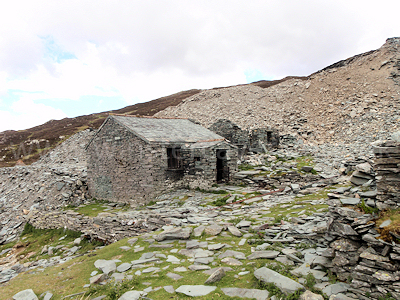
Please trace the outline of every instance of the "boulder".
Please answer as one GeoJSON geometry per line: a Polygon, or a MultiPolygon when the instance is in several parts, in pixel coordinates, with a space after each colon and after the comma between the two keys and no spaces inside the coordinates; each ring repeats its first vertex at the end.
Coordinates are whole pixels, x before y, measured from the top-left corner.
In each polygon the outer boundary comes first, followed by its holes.
{"type": "Polygon", "coordinates": [[[38,300],[38,298],[35,293],[34,293],[32,289],[28,289],[21,291],[16,294],[12,297],[15,300],[38,300]]]}
{"type": "Polygon", "coordinates": [[[189,239],[192,229],[191,227],[186,227],[188,228],[174,228],[163,232],[156,236],[155,238],[157,241],[170,240],[178,239],[179,240],[184,240],[189,239]]]}

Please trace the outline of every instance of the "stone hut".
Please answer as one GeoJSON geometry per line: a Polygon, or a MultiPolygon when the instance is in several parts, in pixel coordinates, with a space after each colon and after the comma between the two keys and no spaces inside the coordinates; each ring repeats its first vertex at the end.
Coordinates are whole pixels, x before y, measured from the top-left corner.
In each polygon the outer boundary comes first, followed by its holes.
{"type": "Polygon", "coordinates": [[[103,123],[87,146],[88,158],[88,189],[92,197],[133,204],[150,202],[156,196],[168,190],[183,187],[195,188],[200,187],[204,188],[216,182],[229,181],[230,177],[237,169],[237,148],[229,143],[221,136],[209,130],[186,119],[164,119],[115,115],[110,115],[103,123]]]}
{"type": "Polygon", "coordinates": [[[268,128],[259,128],[248,131],[242,129],[237,125],[231,121],[227,119],[220,119],[209,127],[210,130],[222,136],[235,145],[239,148],[239,155],[240,157],[250,151],[251,152],[260,153],[265,152],[270,149],[278,147],[280,137],[278,132],[276,129],[268,128]]]}

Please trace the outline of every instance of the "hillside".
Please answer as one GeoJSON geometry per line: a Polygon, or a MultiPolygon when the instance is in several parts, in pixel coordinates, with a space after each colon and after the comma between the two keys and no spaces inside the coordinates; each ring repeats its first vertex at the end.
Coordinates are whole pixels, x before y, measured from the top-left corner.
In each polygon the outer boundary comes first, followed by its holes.
{"type": "Polygon", "coordinates": [[[390,38],[380,49],[371,51],[340,61],[306,77],[289,76],[279,80],[253,82],[255,83],[202,90],[195,89],[181,92],[144,103],[140,103],[117,110],[58,120],[52,120],[42,125],[19,131],[7,131],[0,133],[0,167],[14,166],[20,158],[25,164],[30,164],[75,133],[88,128],[97,129],[109,113],[166,117],[179,117],[195,119],[207,127],[219,119],[227,118],[244,128],[273,127],[278,128],[283,135],[290,134],[307,144],[342,143],[367,142],[387,138],[391,132],[398,130],[399,112],[400,38],[390,38]]]}
{"type": "Polygon", "coordinates": [[[380,49],[361,54],[336,63],[310,75],[306,78],[293,78],[263,89],[259,84],[254,84],[203,91],[186,99],[176,106],[168,108],[156,114],[157,117],[182,117],[195,119],[207,127],[219,119],[226,118],[234,122],[243,128],[253,128],[271,126],[279,129],[282,135],[291,134],[308,144],[339,143],[349,144],[357,142],[369,142],[379,139],[387,138],[391,132],[398,130],[400,95],[399,83],[400,67],[400,38],[390,38],[380,49]]]}
{"type": "Polygon", "coordinates": [[[74,134],[85,129],[90,128],[96,129],[100,126],[109,113],[136,115],[151,116],[169,106],[173,106],[178,104],[184,99],[200,92],[200,90],[192,89],[143,103],[140,103],[116,110],[71,118],[65,118],[61,120],[52,120],[42,125],[25,130],[15,131],[5,131],[0,133],[0,167],[14,166],[19,158],[26,164],[30,164],[38,159],[43,153],[43,151],[47,152],[74,134]]]}

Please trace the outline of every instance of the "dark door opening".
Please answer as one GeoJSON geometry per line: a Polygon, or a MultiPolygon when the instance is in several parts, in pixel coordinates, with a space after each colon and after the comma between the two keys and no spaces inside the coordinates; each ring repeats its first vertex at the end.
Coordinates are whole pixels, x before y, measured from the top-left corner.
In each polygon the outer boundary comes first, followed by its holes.
{"type": "Polygon", "coordinates": [[[226,150],[217,150],[216,154],[217,158],[217,162],[216,166],[217,172],[217,179],[216,177],[217,182],[228,181],[229,179],[229,169],[227,165],[227,159],[226,150]]]}

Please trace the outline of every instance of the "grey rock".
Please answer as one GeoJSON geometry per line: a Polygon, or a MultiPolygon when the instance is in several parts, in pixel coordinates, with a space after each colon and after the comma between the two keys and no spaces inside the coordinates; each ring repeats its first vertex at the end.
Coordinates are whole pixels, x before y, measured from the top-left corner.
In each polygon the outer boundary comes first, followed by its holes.
{"type": "Polygon", "coordinates": [[[343,205],[358,205],[361,201],[361,199],[359,198],[351,198],[345,197],[347,198],[341,198],[340,200],[343,205]]]}
{"type": "Polygon", "coordinates": [[[120,272],[124,272],[128,270],[132,267],[132,264],[128,263],[123,263],[117,267],[117,271],[120,272]]]}
{"type": "Polygon", "coordinates": [[[208,250],[212,251],[219,250],[225,247],[227,245],[225,244],[219,243],[217,244],[212,244],[208,245],[208,250]]]}
{"type": "Polygon", "coordinates": [[[131,238],[133,239],[129,239],[128,242],[131,246],[137,242],[138,238],[131,238]]]}
{"type": "Polygon", "coordinates": [[[229,265],[236,266],[243,265],[243,263],[236,259],[231,257],[226,257],[222,259],[221,262],[229,265]]]}
{"type": "Polygon", "coordinates": [[[234,226],[228,226],[227,228],[230,233],[235,236],[240,237],[242,236],[242,234],[238,228],[234,226]]]}
{"type": "Polygon", "coordinates": [[[174,280],[178,280],[182,278],[183,278],[183,276],[173,273],[169,272],[168,274],[167,272],[167,276],[172,279],[174,280]]]}
{"type": "Polygon", "coordinates": [[[226,250],[226,251],[218,256],[219,260],[220,259],[227,257],[233,257],[237,259],[244,259],[246,258],[244,253],[232,250],[226,250]]]}
{"type": "Polygon", "coordinates": [[[195,249],[200,247],[200,245],[199,241],[195,240],[190,240],[186,242],[186,249],[195,249]]]}
{"type": "Polygon", "coordinates": [[[166,261],[167,262],[175,263],[179,263],[180,261],[181,260],[176,257],[172,255],[168,255],[168,257],[166,261]]]}
{"type": "Polygon", "coordinates": [[[199,258],[195,258],[194,261],[195,264],[201,264],[206,265],[212,262],[213,262],[214,258],[212,257],[203,257],[199,258]]]}
{"type": "Polygon", "coordinates": [[[96,268],[97,268],[103,272],[104,273],[108,275],[110,273],[115,271],[116,270],[116,266],[115,261],[111,260],[96,260],[94,264],[96,268]]]}
{"type": "Polygon", "coordinates": [[[269,296],[269,295],[268,291],[264,290],[253,289],[233,288],[221,288],[225,295],[232,297],[247,298],[249,298],[259,300],[267,300],[269,296]]]}
{"type": "Polygon", "coordinates": [[[255,251],[255,252],[248,256],[247,259],[251,260],[254,259],[273,259],[277,257],[280,253],[279,251],[255,251]]]}
{"type": "Polygon", "coordinates": [[[379,228],[383,228],[388,226],[393,222],[389,219],[387,220],[386,220],[383,222],[382,223],[379,227],[379,228]]]}
{"type": "Polygon", "coordinates": [[[106,274],[102,273],[104,274],[99,274],[94,276],[90,278],[90,284],[98,284],[106,279],[106,274]]]}
{"type": "Polygon", "coordinates": [[[32,289],[28,289],[21,291],[16,294],[12,297],[15,300],[38,300],[38,298],[35,293],[34,293],[32,289]]]}
{"type": "Polygon", "coordinates": [[[368,163],[364,163],[356,165],[356,170],[361,172],[369,174],[370,172],[371,174],[372,169],[371,165],[368,163]]]}
{"type": "Polygon", "coordinates": [[[336,295],[331,295],[329,299],[330,300],[354,300],[354,298],[350,297],[347,296],[341,293],[340,293],[336,295]]]}
{"type": "Polygon", "coordinates": [[[312,273],[316,279],[322,279],[326,274],[327,273],[322,271],[311,269],[310,266],[306,263],[304,263],[304,264],[295,269],[289,272],[296,276],[307,276],[307,274],[312,273]]]}
{"type": "Polygon", "coordinates": [[[171,286],[165,286],[163,287],[166,292],[171,293],[169,294],[175,293],[175,288],[174,290],[173,286],[169,285],[171,286]]]}
{"type": "Polygon", "coordinates": [[[305,292],[301,295],[300,294],[299,300],[324,300],[323,296],[318,294],[312,293],[312,292],[308,290],[305,292]]]}
{"type": "Polygon", "coordinates": [[[155,239],[158,241],[168,240],[172,240],[176,239],[183,240],[189,239],[192,229],[191,227],[187,227],[185,228],[177,228],[165,231],[156,236],[155,239]]]}
{"type": "Polygon", "coordinates": [[[346,292],[350,287],[348,284],[340,282],[341,283],[337,283],[329,285],[321,291],[324,293],[328,296],[330,296],[334,294],[338,294],[344,292],[346,292]]]}
{"type": "Polygon", "coordinates": [[[218,282],[225,276],[225,272],[223,268],[218,268],[214,273],[210,275],[210,276],[205,282],[205,284],[209,284],[213,283],[218,282]]]}
{"type": "Polygon", "coordinates": [[[204,296],[214,291],[217,287],[215,286],[195,285],[183,285],[174,290],[176,291],[174,292],[186,294],[185,295],[193,297],[204,296]]]}
{"type": "MultiPolygon", "coordinates": [[[[214,269],[210,269],[202,272],[207,275],[212,275],[218,268],[212,268],[214,269]]],[[[229,272],[234,270],[233,269],[229,267],[222,267],[222,268],[225,272],[229,272]]]]}
{"type": "Polygon", "coordinates": [[[251,225],[251,221],[243,220],[239,222],[236,226],[237,228],[248,227],[251,225]]]}
{"type": "Polygon", "coordinates": [[[341,238],[343,239],[339,239],[331,243],[330,246],[334,250],[343,252],[356,251],[360,248],[361,245],[357,242],[347,239],[341,238]]]}
{"type": "Polygon", "coordinates": [[[122,249],[120,250],[128,251],[132,248],[128,246],[122,246],[118,248],[122,249]]]}
{"type": "Polygon", "coordinates": [[[371,191],[361,192],[358,194],[362,197],[371,198],[375,198],[377,195],[377,191],[375,190],[371,191]]]}
{"type": "Polygon", "coordinates": [[[223,229],[223,227],[218,225],[212,225],[205,227],[205,233],[208,235],[216,236],[216,235],[220,234],[223,229]]]}
{"type": "Polygon", "coordinates": [[[138,291],[129,291],[125,293],[117,300],[137,300],[141,298],[142,292],[138,291]]]}
{"type": "Polygon", "coordinates": [[[114,280],[117,284],[118,283],[122,282],[125,278],[125,274],[123,273],[113,273],[111,276],[114,280]]]}
{"type": "Polygon", "coordinates": [[[53,294],[49,292],[46,292],[46,293],[43,298],[43,300],[50,300],[53,296],[53,294]]]}
{"type": "Polygon", "coordinates": [[[193,233],[195,237],[197,237],[201,236],[205,229],[205,226],[203,225],[201,225],[195,228],[193,233]]]}
{"type": "Polygon", "coordinates": [[[295,292],[298,290],[304,290],[304,286],[293,280],[274,271],[265,267],[258,269],[254,272],[254,276],[259,280],[268,283],[274,283],[282,292],[286,294],[290,294],[295,292]]]}
{"type": "Polygon", "coordinates": [[[187,268],[193,271],[206,270],[210,270],[211,268],[209,266],[203,265],[191,265],[187,268]]]}

